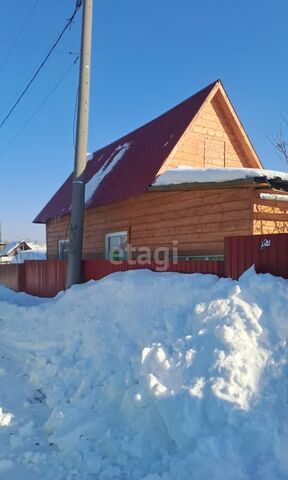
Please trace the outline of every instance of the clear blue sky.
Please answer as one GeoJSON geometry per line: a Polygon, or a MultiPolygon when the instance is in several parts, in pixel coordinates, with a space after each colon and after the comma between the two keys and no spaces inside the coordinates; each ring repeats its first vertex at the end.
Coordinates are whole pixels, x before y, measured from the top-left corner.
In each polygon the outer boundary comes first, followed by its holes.
{"type": "MultiPolygon", "coordinates": [[[[93,62],[92,67],[89,150],[94,150],[148,121],[217,78],[221,78],[262,161],[267,168],[284,169],[281,163],[265,136],[278,133],[281,114],[288,114],[287,26],[288,10],[287,0],[240,0],[199,1],[189,0],[94,0],[93,62]]],[[[63,81],[22,132],[7,146],[76,58],[67,52],[78,52],[80,37],[80,13],[76,21],[64,38],[22,103],[0,131],[0,218],[4,238],[9,240],[21,237],[39,241],[45,239],[45,228],[40,225],[32,225],[32,220],[72,170],[73,164],[73,121],[78,75],[78,66],[73,67],[63,81]]],[[[49,47],[74,9],[75,0],[39,0],[13,51],[3,64],[35,0],[0,1],[0,114],[2,119],[27,79],[38,65],[49,47]]]]}

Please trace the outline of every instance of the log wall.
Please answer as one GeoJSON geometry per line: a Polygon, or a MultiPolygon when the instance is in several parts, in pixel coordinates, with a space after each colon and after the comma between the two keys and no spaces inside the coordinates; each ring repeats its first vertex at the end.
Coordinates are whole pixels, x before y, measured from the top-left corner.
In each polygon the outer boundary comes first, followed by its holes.
{"type": "MultiPolygon", "coordinates": [[[[235,187],[231,188],[190,191],[174,191],[148,192],[134,199],[121,202],[98,208],[87,209],[85,215],[83,252],[84,258],[103,258],[105,251],[105,234],[125,230],[129,231],[129,241],[135,248],[148,247],[153,250],[158,247],[167,247],[172,250],[172,241],[177,241],[180,255],[218,255],[224,253],[224,237],[228,236],[252,234],[253,219],[252,215],[253,189],[246,187],[235,187]]],[[[47,228],[47,241],[48,259],[58,258],[58,241],[67,238],[68,226],[68,216],[48,221],[47,228]]]]}

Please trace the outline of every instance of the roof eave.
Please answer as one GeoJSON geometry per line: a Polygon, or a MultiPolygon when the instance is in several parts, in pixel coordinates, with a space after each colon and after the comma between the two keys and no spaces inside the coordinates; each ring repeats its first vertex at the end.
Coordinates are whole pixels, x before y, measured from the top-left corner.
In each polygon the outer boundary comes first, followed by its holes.
{"type": "Polygon", "coordinates": [[[195,190],[218,189],[229,188],[245,186],[246,187],[261,187],[266,188],[269,186],[266,179],[264,178],[258,178],[240,179],[228,181],[220,182],[201,182],[188,183],[164,185],[155,186],[151,185],[147,191],[169,191],[173,190],[177,191],[182,190],[195,190]]]}

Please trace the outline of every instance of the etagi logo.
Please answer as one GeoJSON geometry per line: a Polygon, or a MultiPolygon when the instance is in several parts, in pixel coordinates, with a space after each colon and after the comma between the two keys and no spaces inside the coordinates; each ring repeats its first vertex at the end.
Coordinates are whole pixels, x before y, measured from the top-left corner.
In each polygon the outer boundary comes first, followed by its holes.
{"type": "Polygon", "coordinates": [[[110,263],[116,265],[120,265],[125,258],[129,265],[148,265],[154,262],[156,267],[156,271],[167,271],[171,262],[175,266],[178,262],[178,241],[173,241],[171,247],[158,247],[153,250],[151,248],[143,246],[141,247],[135,247],[131,244],[128,244],[124,250],[121,246],[113,247],[111,250],[111,254],[110,263]]]}
{"type": "Polygon", "coordinates": [[[261,244],[261,250],[265,248],[267,248],[271,246],[271,240],[265,239],[264,239],[261,244]]]}

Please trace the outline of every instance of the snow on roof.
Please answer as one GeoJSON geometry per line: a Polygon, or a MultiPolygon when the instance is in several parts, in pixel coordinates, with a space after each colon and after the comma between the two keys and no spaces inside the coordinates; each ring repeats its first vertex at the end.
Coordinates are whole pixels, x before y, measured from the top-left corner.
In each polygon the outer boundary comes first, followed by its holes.
{"type": "Polygon", "coordinates": [[[93,177],[86,183],[85,192],[85,204],[88,205],[97,189],[102,181],[113,169],[118,162],[122,159],[126,152],[130,148],[131,143],[127,142],[122,145],[117,146],[113,152],[106,161],[99,171],[97,171],[93,177]]]}
{"type": "Polygon", "coordinates": [[[23,240],[21,241],[14,241],[7,244],[5,248],[0,251],[0,257],[8,256],[9,255],[15,250],[19,247],[20,247],[21,244],[25,243],[23,240]]]}
{"type": "MultiPolygon", "coordinates": [[[[91,178],[96,175],[94,182],[97,187],[89,202],[89,208],[105,205],[135,197],[145,192],[185,131],[209,95],[219,82],[216,81],[175,107],[139,128],[93,153],[89,155],[85,172],[86,188],[93,190],[93,183],[88,187],[91,178]],[[132,144],[122,159],[113,168],[110,173],[106,172],[99,184],[97,180],[97,173],[100,172],[117,147],[128,143],[132,144]]],[[[72,174],[64,183],[33,221],[37,223],[46,223],[48,219],[69,214],[71,210],[72,186],[72,174]]]]}
{"type": "Polygon", "coordinates": [[[42,249],[37,250],[35,249],[30,249],[32,250],[21,251],[19,252],[12,258],[11,263],[24,263],[24,261],[31,260],[45,260],[47,259],[46,254],[46,250],[42,249]]]}
{"type": "Polygon", "coordinates": [[[287,202],[288,200],[288,195],[271,194],[265,193],[260,193],[260,198],[264,200],[280,201],[284,201],[287,202]]]}
{"type": "Polygon", "coordinates": [[[46,252],[47,248],[46,249],[46,244],[44,244],[36,242],[37,243],[30,242],[26,242],[28,246],[29,246],[31,250],[39,252],[46,252]]]}
{"type": "Polygon", "coordinates": [[[248,168],[206,168],[200,169],[186,166],[182,166],[177,168],[171,169],[156,177],[155,181],[152,184],[153,187],[161,186],[176,185],[194,183],[219,183],[244,179],[265,178],[269,180],[276,179],[280,179],[284,181],[288,181],[288,173],[279,171],[248,168]]]}

